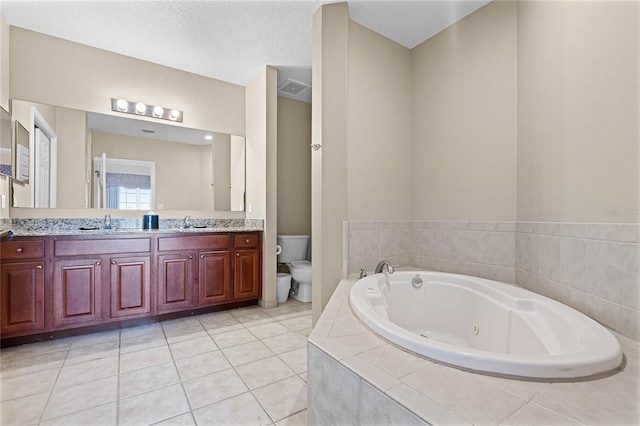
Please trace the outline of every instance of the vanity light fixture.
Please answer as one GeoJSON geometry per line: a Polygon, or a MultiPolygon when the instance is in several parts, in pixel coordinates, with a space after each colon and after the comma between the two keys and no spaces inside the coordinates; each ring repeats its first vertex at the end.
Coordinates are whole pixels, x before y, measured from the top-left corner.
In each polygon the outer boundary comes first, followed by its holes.
{"type": "Polygon", "coordinates": [[[205,134],[205,139],[208,140],[212,140],[213,138],[213,136],[209,134],[207,134],[206,136],[205,134]]]}
{"type": "Polygon", "coordinates": [[[167,108],[157,105],[149,105],[139,102],[134,102],[123,99],[119,99],[111,98],[111,107],[112,111],[145,116],[149,117],[162,119],[171,121],[182,122],[183,120],[183,112],[179,110],[167,108]]]}

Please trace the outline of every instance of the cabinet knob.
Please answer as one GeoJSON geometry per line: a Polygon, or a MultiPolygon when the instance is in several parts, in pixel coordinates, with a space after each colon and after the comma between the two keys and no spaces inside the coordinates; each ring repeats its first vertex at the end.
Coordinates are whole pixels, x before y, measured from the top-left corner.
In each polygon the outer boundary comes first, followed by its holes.
{"type": "Polygon", "coordinates": [[[101,261],[97,261],[95,264],[96,266],[100,266],[101,265],[101,261]]]}
{"type": "Polygon", "coordinates": [[[202,255],[201,253],[200,258],[203,259],[204,257],[203,253],[202,255]]]}
{"type": "Polygon", "coordinates": [[[193,257],[194,256],[190,255],[189,254],[188,259],[193,259],[193,257]]]}
{"type": "Polygon", "coordinates": [[[249,238],[246,238],[245,241],[246,244],[249,244],[250,240],[249,238]]]}
{"type": "Polygon", "coordinates": [[[23,252],[23,248],[20,248],[20,247],[16,249],[16,252],[20,253],[23,252]]]}
{"type": "Polygon", "coordinates": [[[236,257],[239,257],[240,255],[240,253],[238,252],[236,252],[236,257]]]}
{"type": "Polygon", "coordinates": [[[43,269],[43,266],[42,265],[38,265],[37,264],[36,269],[41,270],[43,269]]]}
{"type": "Polygon", "coordinates": [[[115,260],[111,260],[111,264],[114,265],[116,264],[116,261],[115,260]]]}

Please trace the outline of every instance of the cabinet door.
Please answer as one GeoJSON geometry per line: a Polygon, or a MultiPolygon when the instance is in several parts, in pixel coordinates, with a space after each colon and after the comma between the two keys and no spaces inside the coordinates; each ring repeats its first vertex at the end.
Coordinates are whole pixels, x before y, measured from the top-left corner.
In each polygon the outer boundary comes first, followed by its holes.
{"type": "Polygon", "coordinates": [[[110,284],[111,306],[111,317],[116,318],[133,315],[144,314],[150,312],[150,267],[151,261],[149,256],[140,256],[138,257],[116,258],[110,258],[110,284]]]}
{"type": "Polygon", "coordinates": [[[193,271],[193,253],[179,253],[177,254],[166,254],[158,256],[157,310],[160,311],[168,311],[184,309],[192,305],[193,271]]]}
{"type": "Polygon", "coordinates": [[[2,264],[1,285],[1,300],[0,307],[2,311],[1,320],[1,333],[8,333],[30,331],[44,328],[44,275],[42,262],[18,262],[2,264]]]}
{"type": "Polygon", "coordinates": [[[227,250],[217,252],[201,252],[199,256],[199,279],[198,283],[199,291],[199,304],[204,305],[217,304],[231,301],[230,254],[227,250]]]}
{"type": "Polygon", "coordinates": [[[101,280],[102,262],[100,258],[92,259],[67,259],[57,260],[54,264],[53,288],[54,292],[53,307],[53,318],[54,326],[60,326],[101,320],[100,304],[101,300],[101,280]]]}
{"type": "Polygon", "coordinates": [[[261,289],[260,253],[258,249],[244,249],[235,251],[234,284],[234,300],[240,300],[257,299],[260,297],[261,289]]]}

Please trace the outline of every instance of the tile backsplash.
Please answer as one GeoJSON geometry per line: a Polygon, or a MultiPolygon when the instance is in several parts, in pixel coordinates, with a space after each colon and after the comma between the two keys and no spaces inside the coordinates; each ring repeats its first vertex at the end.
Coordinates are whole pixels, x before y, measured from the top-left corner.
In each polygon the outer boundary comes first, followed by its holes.
{"type": "Polygon", "coordinates": [[[607,326],[635,340],[640,340],[640,224],[590,224],[523,222],[456,222],[434,221],[350,221],[343,223],[343,277],[356,273],[362,268],[371,274],[380,259],[387,259],[395,264],[445,272],[459,273],[513,283],[566,304],[588,315],[607,326]]]}

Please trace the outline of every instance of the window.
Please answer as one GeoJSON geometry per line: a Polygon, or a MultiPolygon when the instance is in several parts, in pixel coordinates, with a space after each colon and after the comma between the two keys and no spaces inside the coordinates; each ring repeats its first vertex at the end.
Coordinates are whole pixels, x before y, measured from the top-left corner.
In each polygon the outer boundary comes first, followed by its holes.
{"type": "Polygon", "coordinates": [[[151,210],[151,190],[149,189],[133,188],[119,187],[118,205],[117,209],[146,210],[151,210]]]}

